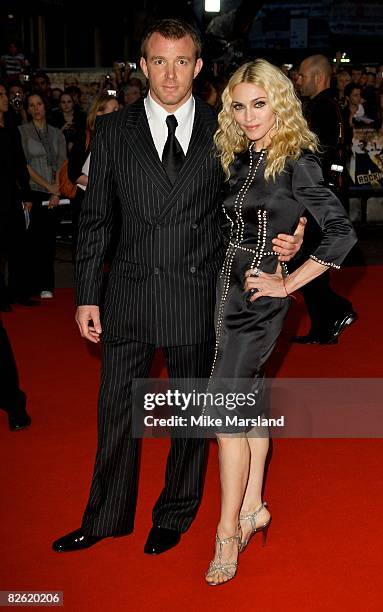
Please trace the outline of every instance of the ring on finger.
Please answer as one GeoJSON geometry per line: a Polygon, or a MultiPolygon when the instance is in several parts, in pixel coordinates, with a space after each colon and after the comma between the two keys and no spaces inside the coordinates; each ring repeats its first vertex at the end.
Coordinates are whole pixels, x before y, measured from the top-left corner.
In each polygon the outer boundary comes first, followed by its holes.
{"type": "Polygon", "coordinates": [[[258,268],[252,268],[249,273],[248,276],[251,277],[258,277],[262,275],[264,273],[258,268]]]}

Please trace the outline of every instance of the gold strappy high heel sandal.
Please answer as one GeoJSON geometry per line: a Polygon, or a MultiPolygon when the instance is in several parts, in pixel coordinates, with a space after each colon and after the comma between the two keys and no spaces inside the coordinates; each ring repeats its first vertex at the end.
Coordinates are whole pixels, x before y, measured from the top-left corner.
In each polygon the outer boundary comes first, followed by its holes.
{"type": "Polygon", "coordinates": [[[263,502],[253,513],[245,515],[240,514],[240,521],[248,520],[251,523],[252,531],[247,539],[248,540],[241,541],[240,552],[243,552],[248,544],[252,536],[257,532],[262,531],[262,545],[265,546],[267,537],[268,530],[271,522],[271,515],[267,522],[257,527],[256,524],[257,517],[263,508],[267,508],[267,502],[263,502]]]}
{"type": "Polygon", "coordinates": [[[226,562],[222,562],[222,553],[224,545],[235,541],[239,550],[241,543],[241,538],[238,531],[238,533],[230,537],[222,539],[216,533],[216,542],[218,545],[217,559],[212,561],[209,566],[208,570],[205,575],[206,580],[209,585],[214,586],[224,584],[235,577],[237,569],[238,561],[226,562]],[[212,582],[206,579],[210,576],[209,575],[219,572],[228,579],[219,582],[212,582]]]}

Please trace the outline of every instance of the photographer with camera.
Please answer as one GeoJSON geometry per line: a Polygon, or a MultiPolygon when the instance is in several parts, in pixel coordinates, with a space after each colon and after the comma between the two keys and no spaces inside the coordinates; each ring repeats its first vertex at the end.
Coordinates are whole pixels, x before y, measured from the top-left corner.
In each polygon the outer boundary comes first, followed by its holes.
{"type": "MultiPolygon", "coordinates": [[[[130,62],[121,62],[115,61],[113,64],[113,75],[106,75],[106,79],[114,85],[108,89],[115,89],[116,91],[120,89],[121,85],[129,79],[131,74],[137,67],[136,63],[130,62]]],[[[114,94],[108,94],[111,95],[116,95],[114,94]]]]}
{"type": "Polygon", "coordinates": [[[105,74],[101,85],[100,92],[101,95],[108,95],[112,96],[117,97],[119,88],[120,82],[119,80],[120,76],[114,72],[107,74],[105,74]]]}
{"type": "Polygon", "coordinates": [[[24,104],[25,99],[25,95],[23,87],[19,83],[15,83],[9,87],[9,112],[11,121],[17,126],[25,124],[28,122],[28,118],[26,110],[24,104]]]}

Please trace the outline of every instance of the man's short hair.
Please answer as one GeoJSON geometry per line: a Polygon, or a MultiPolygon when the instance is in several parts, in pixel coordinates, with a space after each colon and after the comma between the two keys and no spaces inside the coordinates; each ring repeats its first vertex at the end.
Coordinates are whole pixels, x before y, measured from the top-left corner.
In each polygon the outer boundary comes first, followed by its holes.
{"type": "Polygon", "coordinates": [[[198,32],[188,23],[180,19],[163,19],[158,21],[157,21],[148,28],[143,37],[141,47],[141,55],[146,59],[148,41],[153,34],[156,33],[167,39],[174,39],[178,40],[183,38],[186,36],[190,36],[194,42],[196,53],[196,60],[201,56],[202,46],[201,40],[198,32]]]}
{"type": "Polygon", "coordinates": [[[352,83],[348,83],[344,89],[344,95],[348,97],[349,97],[354,90],[357,89],[361,91],[362,91],[362,86],[357,83],[351,82],[352,83]]]}

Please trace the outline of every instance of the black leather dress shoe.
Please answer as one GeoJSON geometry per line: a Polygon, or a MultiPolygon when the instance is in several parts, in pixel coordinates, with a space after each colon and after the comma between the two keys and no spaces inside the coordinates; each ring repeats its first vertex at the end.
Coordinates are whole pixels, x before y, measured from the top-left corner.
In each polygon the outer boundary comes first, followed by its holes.
{"type": "Polygon", "coordinates": [[[31,425],[31,418],[25,410],[23,411],[18,411],[14,413],[8,413],[8,418],[9,428],[11,431],[15,431],[23,429],[31,425]]]}
{"type": "Polygon", "coordinates": [[[358,316],[353,310],[344,314],[338,319],[334,322],[327,334],[322,333],[321,344],[332,344],[337,342],[340,335],[345,328],[353,323],[357,320],[358,316]]]}
{"type": "Polygon", "coordinates": [[[92,546],[104,538],[105,537],[99,536],[89,536],[84,534],[81,528],[69,533],[53,542],[52,549],[57,552],[68,552],[86,549],[92,546]]]}
{"type": "Polygon", "coordinates": [[[340,335],[345,328],[353,323],[357,320],[358,316],[354,311],[352,311],[345,313],[331,324],[329,325],[327,330],[323,329],[320,332],[311,330],[306,336],[296,336],[291,339],[291,342],[302,344],[319,344],[323,345],[330,344],[336,344],[340,335]]]}
{"type": "Polygon", "coordinates": [[[148,536],[144,549],[144,553],[154,555],[160,554],[172,548],[178,544],[182,535],[178,531],[157,526],[153,526],[148,536]]]}

